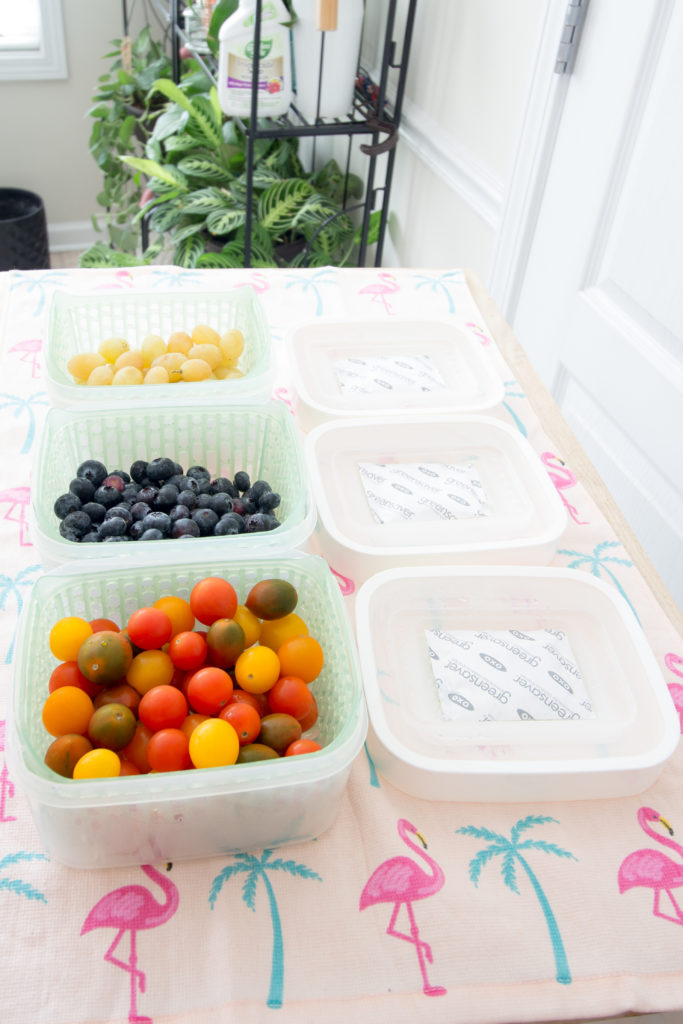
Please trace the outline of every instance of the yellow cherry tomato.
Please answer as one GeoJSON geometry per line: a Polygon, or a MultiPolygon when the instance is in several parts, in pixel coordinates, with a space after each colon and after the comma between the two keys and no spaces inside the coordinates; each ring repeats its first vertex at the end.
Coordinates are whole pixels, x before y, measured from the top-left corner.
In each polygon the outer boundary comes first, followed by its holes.
{"type": "Polygon", "coordinates": [[[66,616],[54,624],[49,635],[49,644],[52,654],[61,661],[77,661],[79,650],[82,644],[93,631],[89,622],[78,616],[66,616]]]}
{"type": "Polygon", "coordinates": [[[276,653],[269,648],[258,644],[245,650],[238,658],[234,668],[236,680],[241,688],[252,693],[265,693],[275,684],[280,674],[280,662],[276,653]]]}
{"type": "Polygon", "coordinates": [[[231,765],[236,762],[239,752],[239,739],[236,731],[231,724],[221,718],[211,718],[199,723],[193,730],[189,739],[189,751],[192,762],[196,768],[205,768],[231,765]]]}
{"type": "Polygon", "coordinates": [[[115,752],[106,748],[98,748],[90,751],[82,756],[75,765],[73,775],[74,780],[94,779],[120,776],[121,760],[115,752]]]}

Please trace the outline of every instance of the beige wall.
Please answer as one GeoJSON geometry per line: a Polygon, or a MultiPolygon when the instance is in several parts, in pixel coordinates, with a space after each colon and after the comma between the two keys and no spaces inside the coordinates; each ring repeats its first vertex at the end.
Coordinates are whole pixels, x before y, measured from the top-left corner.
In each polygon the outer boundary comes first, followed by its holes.
{"type": "MultiPolygon", "coordinates": [[[[36,191],[43,198],[51,236],[58,225],[57,236],[70,237],[63,225],[80,224],[90,231],[90,217],[99,210],[95,199],[102,186],[101,174],[88,150],[91,121],[86,115],[100,74],[108,70],[110,62],[101,58],[111,49],[110,41],[122,36],[122,10],[120,0],[62,0],[67,56],[67,78],[63,80],[0,82],[0,184],[36,191]]],[[[76,230],[73,234],[75,245],[78,240],[76,230]]]]}

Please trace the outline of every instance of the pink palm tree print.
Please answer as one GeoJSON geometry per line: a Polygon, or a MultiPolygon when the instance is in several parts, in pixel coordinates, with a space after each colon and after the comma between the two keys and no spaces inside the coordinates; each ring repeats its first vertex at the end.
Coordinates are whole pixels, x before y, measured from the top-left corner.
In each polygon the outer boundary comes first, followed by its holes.
{"type": "Polygon", "coordinates": [[[638,887],[651,889],[654,893],[653,914],[683,926],[683,913],[671,890],[683,886],[683,847],[672,839],[673,830],[669,822],[654,809],[644,806],[637,811],[637,820],[646,835],[658,843],[676,852],[681,860],[676,861],[660,850],[647,848],[637,850],[629,854],[620,865],[618,876],[619,893],[638,887]],[[674,912],[674,916],[663,911],[660,906],[662,894],[666,895],[674,912]],[[661,824],[669,835],[664,835],[654,831],[651,823],[661,824]]]}
{"type": "Polygon", "coordinates": [[[19,540],[20,546],[32,546],[28,533],[28,525],[26,513],[30,500],[30,487],[20,486],[0,491],[0,504],[5,504],[9,506],[3,518],[11,522],[19,523],[19,540]]]}
{"type": "Polygon", "coordinates": [[[152,1018],[138,1014],[136,999],[138,985],[141,993],[145,992],[146,976],[137,966],[136,936],[138,931],[156,927],[168,921],[177,910],[179,903],[179,893],[174,883],[151,865],[141,865],[142,871],[160,886],[165,895],[165,902],[159,902],[145,886],[129,885],[113,890],[100,899],[90,911],[81,930],[81,935],[98,928],[115,928],[116,932],[114,939],[104,955],[105,960],[130,973],[130,995],[129,1024],[151,1024],[152,1018]],[[126,932],[130,932],[130,953],[128,961],[119,960],[113,954],[126,932]]]}
{"type": "Polygon", "coordinates": [[[427,898],[437,892],[443,887],[445,876],[439,865],[425,852],[427,844],[415,826],[405,819],[399,819],[397,826],[400,839],[427,864],[430,870],[426,871],[408,856],[396,856],[380,864],[369,878],[360,897],[359,910],[380,903],[394,903],[387,934],[409,942],[415,945],[422,977],[424,994],[431,996],[444,995],[447,990],[440,986],[431,985],[428,979],[425,960],[434,962],[430,945],[421,939],[412,906],[413,901],[427,898]],[[401,906],[405,906],[410,924],[410,935],[394,929],[401,906]],[[417,837],[423,846],[419,848],[411,836],[417,837]]]}

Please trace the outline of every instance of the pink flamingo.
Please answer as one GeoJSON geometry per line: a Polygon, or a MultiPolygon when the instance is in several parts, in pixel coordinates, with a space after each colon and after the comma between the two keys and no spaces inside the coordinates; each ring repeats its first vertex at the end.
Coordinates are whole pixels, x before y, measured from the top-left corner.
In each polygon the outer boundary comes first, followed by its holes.
{"type": "Polygon", "coordinates": [[[574,521],[580,525],[587,525],[586,521],[579,520],[576,508],[567,501],[562,491],[567,488],[578,484],[578,480],[560,457],[551,452],[542,452],[541,460],[548,470],[550,477],[562,500],[574,521]]]}
{"type": "Polygon", "coordinates": [[[467,322],[465,326],[471,329],[473,334],[478,337],[481,343],[485,347],[492,344],[492,339],[485,333],[485,329],[479,325],[473,322],[467,322]]]}
{"type": "Polygon", "coordinates": [[[151,1024],[152,1018],[137,1015],[136,994],[138,983],[141,993],[145,991],[145,974],[137,968],[136,936],[137,931],[156,927],[166,922],[176,911],[180,901],[177,886],[151,865],[141,865],[142,870],[163,889],[166,898],[164,903],[157,901],[148,889],[139,885],[127,885],[108,893],[97,902],[88,915],[81,930],[81,935],[100,927],[112,927],[117,929],[114,939],[104,956],[104,959],[130,973],[130,1007],[128,1019],[131,1024],[151,1024]],[[130,956],[128,962],[120,960],[112,955],[126,932],[130,932],[130,956]]]}
{"type": "Polygon", "coordinates": [[[348,596],[354,593],[355,587],[353,580],[342,575],[331,567],[330,570],[335,577],[339,585],[341,591],[344,596],[348,596]]]}
{"type": "Polygon", "coordinates": [[[682,735],[683,733],[683,686],[677,683],[668,684],[668,689],[679,717],[679,722],[682,735]]]}
{"type": "Polygon", "coordinates": [[[132,288],[134,284],[134,279],[130,270],[120,269],[114,273],[114,282],[102,284],[95,287],[94,291],[105,291],[116,290],[124,288],[132,288]]]}
{"type": "Polygon", "coordinates": [[[257,294],[261,294],[269,290],[270,284],[262,273],[256,271],[250,275],[249,281],[243,282],[239,282],[234,286],[237,287],[251,286],[257,294]]]}
{"type": "Polygon", "coordinates": [[[667,668],[676,675],[683,678],[683,658],[675,653],[667,653],[665,656],[665,663],[667,668]]]}
{"type": "Polygon", "coordinates": [[[426,872],[407,856],[399,856],[389,859],[378,866],[367,881],[360,898],[359,910],[378,903],[395,903],[386,933],[415,944],[422,976],[424,994],[431,996],[444,995],[447,990],[440,986],[433,986],[428,982],[425,961],[433,962],[431,947],[420,938],[412,907],[413,900],[423,899],[439,891],[444,884],[445,876],[439,865],[423,851],[428,847],[425,840],[413,824],[405,819],[399,819],[397,826],[399,835],[406,845],[428,864],[432,874],[426,872]],[[410,923],[410,935],[395,930],[394,926],[402,904],[406,907],[410,923]],[[420,839],[423,849],[411,840],[411,835],[420,839]]]}
{"type": "Polygon", "coordinates": [[[393,312],[387,299],[388,295],[399,291],[399,285],[394,275],[388,272],[379,272],[378,277],[382,280],[359,289],[358,295],[370,295],[373,302],[378,302],[382,304],[389,315],[393,312]]]}
{"type": "Polygon", "coordinates": [[[31,375],[34,379],[40,376],[39,362],[38,357],[42,348],[42,339],[27,339],[17,343],[9,348],[8,352],[21,352],[20,361],[29,363],[31,368],[31,375]]]}
{"type": "MultiPolygon", "coordinates": [[[[623,893],[629,889],[637,887],[651,888],[654,892],[653,914],[683,926],[683,912],[674,897],[671,889],[683,886],[683,863],[679,863],[660,851],[645,848],[633,852],[626,857],[619,868],[618,877],[619,892],[623,893]],[[677,916],[672,916],[660,910],[660,903],[662,892],[667,894],[677,916]]],[[[637,814],[638,823],[648,836],[657,842],[676,851],[679,856],[683,857],[683,847],[672,839],[654,831],[649,823],[654,822],[662,824],[671,837],[674,833],[671,825],[654,809],[647,807],[641,807],[637,814]]]]}
{"type": "Polygon", "coordinates": [[[20,546],[32,546],[27,534],[28,528],[26,513],[30,500],[30,487],[20,486],[0,491],[0,503],[7,503],[9,507],[3,518],[8,521],[18,523],[20,531],[20,546]]]}
{"type": "MultiPolygon", "coordinates": [[[[15,792],[13,783],[10,781],[6,765],[3,763],[0,773],[0,822],[7,822],[16,820],[15,816],[6,814],[6,806],[7,800],[12,798],[15,792]]],[[[4,751],[5,747],[5,721],[0,719],[0,751],[4,751]]]]}
{"type": "Polygon", "coordinates": [[[281,400],[288,408],[291,414],[295,416],[295,410],[291,399],[289,390],[285,387],[276,387],[273,392],[273,398],[281,400]]]}

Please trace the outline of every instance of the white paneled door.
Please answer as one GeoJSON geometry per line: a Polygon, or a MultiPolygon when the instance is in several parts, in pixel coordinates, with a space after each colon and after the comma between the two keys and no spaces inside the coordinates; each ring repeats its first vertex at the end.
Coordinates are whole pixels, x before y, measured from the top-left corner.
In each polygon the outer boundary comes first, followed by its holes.
{"type": "Polygon", "coordinates": [[[683,3],[672,0],[590,0],[574,72],[566,82],[556,124],[545,128],[550,141],[545,169],[537,182],[538,204],[529,215],[528,243],[509,308],[501,304],[517,335],[679,606],[683,609],[683,60],[683,3]]]}

